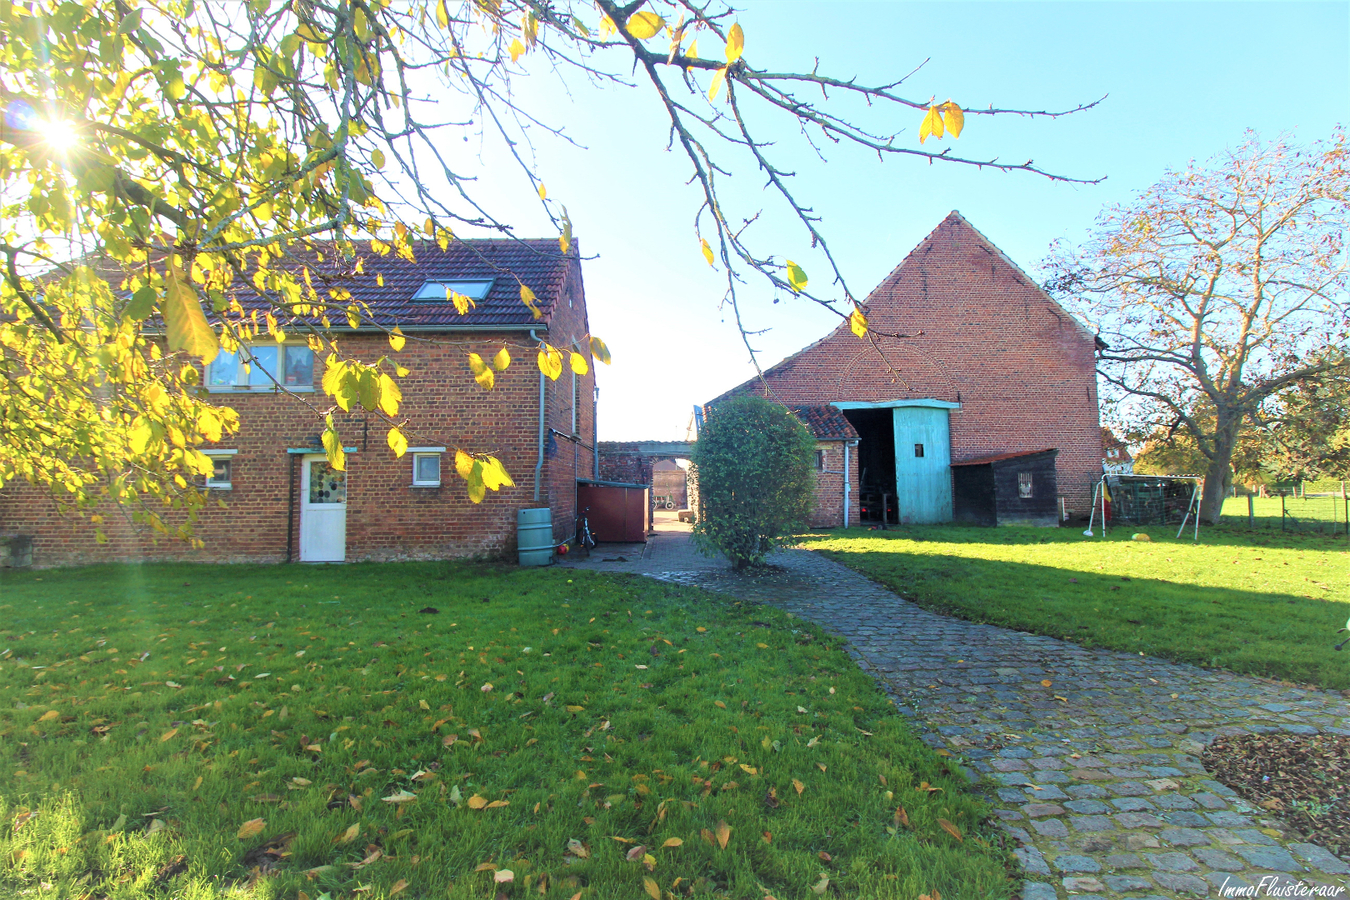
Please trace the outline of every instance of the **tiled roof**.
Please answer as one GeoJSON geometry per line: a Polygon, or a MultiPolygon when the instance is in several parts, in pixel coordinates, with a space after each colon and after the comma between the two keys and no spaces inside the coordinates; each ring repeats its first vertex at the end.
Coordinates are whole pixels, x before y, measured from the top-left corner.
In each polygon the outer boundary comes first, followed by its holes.
{"type": "Polygon", "coordinates": [[[1057,449],[1050,448],[1041,450],[1012,452],[988,456],[975,459],[951,463],[951,467],[985,465],[1017,458],[1048,453],[1058,453],[1057,449]]]}
{"type": "Polygon", "coordinates": [[[804,406],[792,408],[793,413],[804,423],[816,438],[831,440],[850,440],[859,438],[858,434],[841,410],[832,406],[804,406]]]}
{"type": "MultiPolygon", "coordinates": [[[[402,259],[392,252],[383,256],[371,250],[368,243],[359,245],[355,259],[340,260],[330,247],[289,247],[287,259],[271,264],[297,270],[308,266],[313,286],[325,301],[327,288],[344,287],[355,302],[367,305],[376,323],[385,327],[398,325],[405,329],[440,329],[547,326],[562,291],[569,258],[576,260],[578,252],[575,240],[568,256],[562,255],[557,239],[517,239],[456,240],[443,251],[432,241],[413,242],[415,262],[402,259]],[[489,293],[461,316],[449,300],[411,301],[412,296],[428,281],[477,280],[493,279],[489,293]],[[522,283],[534,292],[542,317],[537,320],[521,300],[520,287],[522,283]],[[356,274],[357,258],[362,262],[362,273],[356,274]]],[[[266,308],[267,302],[255,292],[248,279],[236,278],[231,287],[244,309],[266,308]]],[[[334,327],[346,326],[341,311],[329,311],[334,327]]],[[[115,290],[121,278],[110,272],[106,274],[115,290]]]]}

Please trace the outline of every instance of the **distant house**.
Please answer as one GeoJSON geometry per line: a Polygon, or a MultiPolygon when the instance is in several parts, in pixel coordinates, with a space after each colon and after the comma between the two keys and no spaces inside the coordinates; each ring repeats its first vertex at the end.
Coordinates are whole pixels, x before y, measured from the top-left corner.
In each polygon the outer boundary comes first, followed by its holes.
{"type": "MultiPolygon", "coordinates": [[[[174,540],[153,543],[145,533],[106,510],[107,544],[96,544],[92,529],[81,520],[59,515],[54,499],[22,483],[0,489],[0,522],[8,532],[32,536],[34,565],[149,559],[280,562],[444,558],[500,554],[514,549],[518,509],[549,506],[558,542],[574,534],[576,481],[594,473],[595,400],[594,370],[577,376],[568,366],[555,382],[542,375],[534,362],[539,341],[587,355],[589,325],[578,249],[562,254],[556,239],[459,241],[442,250],[434,243],[415,245],[415,262],[362,250],[362,266],[324,283],[346,289],[385,329],[398,324],[408,342],[394,354],[384,331],[367,322],[353,329],[335,321],[332,330],[344,351],[367,361],[389,354],[411,372],[400,381],[403,399],[399,414],[412,447],[400,459],[387,447],[383,422],[358,408],[335,417],[348,448],[346,472],[332,471],[319,444],[320,423],[314,411],[276,386],[328,407],[318,383],[324,369],[295,326],[283,344],[262,336],[252,348],[256,362],[251,371],[233,354],[221,353],[205,372],[205,390],[240,413],[241,429],[204,451],[215,460],[215,474],[205,482],[212,498],[195,528],[206,547],[198,552],[174,540]],[[496,455],[516,482],[474,505],[454,469],[455,448],[496,455]],[[476,384],[467,358],[472,351],[488,360],[504,346],[514,360],[488,392],[476,384]],[[537,319],[520,300],[522,283],[534,291],[541,316],[537,319]],[[474,305],[461,315],[447,297],[447,288],[471,299],[474,305]]],[[[245,287],[236,296],[246,310],[263,304],[245,287]]]]}
{"type": "Polygon", "coordinates": [[[1127,444],[1116,437],[1110,428],[1103,426],[1101,430],[1102,438],[1102,459],[1103,471],[1112,474],[1131,474],[1133,470],[1133,458],[1129,451],[1127,444]]]}
{"type": "Polygon", "coordinates": [[[1096,338],[957,212],[953,211],[867,298],[863,308],[874,335],[861,341],[844,322],[826,336],[713,401],[739,393],[765,394],[794,409],[836,410],[838,423],[831,432],[812,424],[824,413],[803,414],[827,454],[820,470],[840,473],[818,481],[817,517],[835,524],[866,518],[916,523],[949,521],[953,519],[952,465],[993,456],[1025,454],[1039,466],[1053,466],[1054,479],[1039,478],[1031,471],[1010,473],[1016,498],[1041,508],[1042,494],[1053,491],[1050,505],[1067,513],[1086,513],[1101,469],[1102,450],[1095,371],[1096,338]]]}

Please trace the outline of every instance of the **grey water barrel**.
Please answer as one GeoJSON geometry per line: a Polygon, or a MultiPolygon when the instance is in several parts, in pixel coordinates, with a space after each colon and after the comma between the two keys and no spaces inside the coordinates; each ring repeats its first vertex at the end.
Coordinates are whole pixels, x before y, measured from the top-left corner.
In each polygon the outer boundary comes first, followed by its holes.
{"type": "Polygon", "coordinates": [[[546,566],[552,561],[553,549],[553,538],[550,507],[518,510],[518,534],[519,566],[546,566]]]}

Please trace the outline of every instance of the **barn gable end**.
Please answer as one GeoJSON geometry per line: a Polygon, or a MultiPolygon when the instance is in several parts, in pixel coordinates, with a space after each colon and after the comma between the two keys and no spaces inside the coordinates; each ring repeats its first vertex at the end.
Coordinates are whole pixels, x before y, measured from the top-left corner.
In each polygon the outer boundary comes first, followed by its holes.
{"type": "MultiPolygon", "coordinates": [[[[1056,448],[1059,490],[1070,513],[1088,508],[1092,483],[1100,474],[1101,448],[1096,387],[1094,337],[989,240],[957,212],[952,212],[868,295],[863,308],[877,341],[858,340],[844,322],[827,336],[766,370],[764,381],[750,380],[727,393],[766,393],[789,406],[834,404],[855,417],[867,417],[853,410],[922,406],[946,409],[950,428],[950,460],[955,463],[990,455],[1056,448]]],[[[896,491],[894,479],[879,478],[875,452],[866,479],[896,491]]],[[[867,465],[867,434],[879,434],[875,422],[863,436],[862,465],[867,465]]],[[[898,447],[893,452],[914,454],[918,447],[898,447]]],[[[878,422],[879,412],[866,413],[878,422]]]]}

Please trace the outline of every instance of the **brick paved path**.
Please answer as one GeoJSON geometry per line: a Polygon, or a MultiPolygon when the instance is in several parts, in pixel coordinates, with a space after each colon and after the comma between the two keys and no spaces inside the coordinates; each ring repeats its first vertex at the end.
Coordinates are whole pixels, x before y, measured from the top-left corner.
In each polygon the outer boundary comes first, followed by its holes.
{"type": "Polygon", "coordinates": [[[693,551],[686,534],[661,533],[646,545],[609,546],[568,566],[637,573],[727,593],[793,611],[849,641],[851,654],[882,683],[903,713],[917,717],[927,731],[923,740],[958,757],[972,780],[983,775],[999,818],[1014,841],[1025,875],[1024,900],[1066,897],[1224,896],[1221,887],[1275,885],[1272,897],[1293,881],[1350,890],[1350,866],[1321,847],[1301,842],[1207,775],[1198,758],[1203,745],[1219,734],[1246,732],[1350,733],[1350,704],[1339,696],[1119,652],[1088,650],[1060,640],[954,619],[921,609],[862,576],[810,551],[790,550],[772,558],[779,571],[765,577],[743,577],[693,551]]]}

